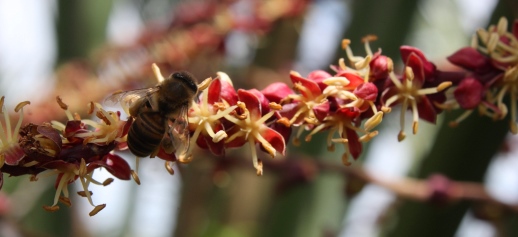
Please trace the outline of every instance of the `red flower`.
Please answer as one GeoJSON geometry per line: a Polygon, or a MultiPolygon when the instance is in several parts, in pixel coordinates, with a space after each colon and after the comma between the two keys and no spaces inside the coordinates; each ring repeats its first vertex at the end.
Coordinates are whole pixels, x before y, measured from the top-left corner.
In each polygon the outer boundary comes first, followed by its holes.
{"type": "Polygon", "coordinates": [[[273,102],[270,105],[271,111],[262,116],[262,109],[261,104],[263,104],[265,100],[264,96],[262,101],[253,92],[239,89],[238,92],[239,101],[237,105],[242,112],[240,115],[233,115],[227,114],[224,117],[235,125],[228,131],[229,136],[225,142],[227,147],[239,147],[247,143],[249,144],[251,150],[253,163],[258,175],[262,175],[263,171],[261,162],[257,155],[255,144],[259,143],[264,150],[274,158],[277,152],[279,152],[283,155],[285,154],[286,144],[283,136],[275,130],[269,127],[266,123],[275,113],[281,106],[273,102]]]}
{"type": "Polygon", "coordinates": [[[435,71],[435,67],[432,63],[428,62],[420,50],[412,47],[403,46],[401,49],[402,56],[405,61],[405,73],[400,80],[392,71],[389,75],[391,84],[383,91],[382,98],[382,103],[384,103],[384,112],[390,112],[390,107],[397,103],[402,103],[402,110],[400,118],[401,122],[401,130],[398,136],[399,141],[403,140],[406,136],[404,130],[405,111],[410,108],[413,113],[413,134],[417,133],[418,127],[418,119],[422,118],[435,124],[437,113],[430,99],[427,95],[439,92],[449,87],[452,83],[448,81],[440,83],[437,87],[426,87],[424,82],[434,83],[435,79],[434,75],[435,71]]]}
{"type": "Polygon", "coordinates": [[[180,158],[181,163],[190,161],[191,150],[194,148],[194,143],[198,144],[199,147],[210,150],[215,155],[224,155],[224,140],[227,136],[225,125],[221,120],[224,116],[229,114],[235,110],[237,106],[229,103],[235,103],[237,100],[237,94],[232,86],[230,79],[225,73],[219,73],[218,78],[212,81],[208,88],[202,92],[199,103],[193,104],[189,113],[189,123],[192,131],[194,130],[193,134],[190,140],[189,150],[187,152],[187,159],[180,158]]]}

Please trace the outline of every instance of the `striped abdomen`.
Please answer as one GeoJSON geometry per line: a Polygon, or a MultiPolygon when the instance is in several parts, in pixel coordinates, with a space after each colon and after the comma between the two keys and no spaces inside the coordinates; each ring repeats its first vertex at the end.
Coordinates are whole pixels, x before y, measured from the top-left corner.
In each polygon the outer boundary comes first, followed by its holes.
{"type": "Polygon", "coordinates": [[[148,156],[159,147],[160,144],[166,130],[166,119],[157,112],[144,112],[139,114],[131,126],[129,132],[128,131],[127,143],[130,150],[133,154],[139,157],[144,157],[148,156]]]}

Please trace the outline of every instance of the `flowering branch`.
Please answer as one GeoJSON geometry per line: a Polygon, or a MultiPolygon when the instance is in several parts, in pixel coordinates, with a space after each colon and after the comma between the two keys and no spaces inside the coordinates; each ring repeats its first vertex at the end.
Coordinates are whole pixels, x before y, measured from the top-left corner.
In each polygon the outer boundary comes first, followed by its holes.
{"type": "MultiPolygon", "coordinates": [[[[364,57],[352,54],[349,40],[341,41],[347,57],[330,66],[334,74],[319,70],[304,76],[294,71],[290,72],[291,85],[279,82],[272,84],[260,91],[256,89],[235,89],[229,76],[222,72],[198,85],[199,96],[190,108],[188,114],[189,143],[185,153],[175,156],[169,145],[164,143],[151,155],[165,160],[167,170],[172,173],[173,162],[189,163],[193,158],[192,153],[195,146],[222,157],[227,149],[245,146],[251,150],[253,166],[258,176],[263,174],[263,163],[258,154],[260,149],[272,158],[284,154],[294,128],[293,144],[300,145],[302,134],[307,131],[303,141],[309,142],[316,133],[327,132],[327,149],[333,151],[336,144],[343,145],[346,151],[341,155],[343,164],[349,165],[360,156],[364,144],[379,134],[375,128],[396,105],[401,104],[399,142],[407,137],[404,128],[406,111],[410,110],[413,116],[412,133],[417,133],[420,119],[435,123],[438,114],[445,109],[461,108],[466,110],[465,114],[451,124],[456,125],[477,107],[481,114],[497,119],[505,119],[509,110],[502,100],[508,94],[511,100],[510,117],[510,132],[516,133],[516,98],[518,91],[518,21],[514,22],[513,32],[507,32],[507,20],[502,18],[497,26],[478,31],[478,40],[474,40],[472,48],[463,48],[448,58],[452,63],[464,67],[468,72],[449,72],[439,70],[419,49],[403,45],[400,50],[404,65],[402,72],[395,71],[392,59],[382,54],[381,49],[374,53],[370,47],[370,42],[377,39],[374,35],[363,38],[366,53],[364,57]],[[446,93],[450,87],[453,95],[446,93]]],[[[92,102],[88,104],[88,114],[95,116],[96,120],[81,118],[79,114],[73,114],[59,96],[56,101],[67,117],[67,122],[52,121],[48,123],[22,125],[23,109],[30,102],[21,102],[14,110],[21,115],[13,130],[1,98],[0,102],[4,123],[0,123],[0,171],[12,175],[30,175],[33,181],[44,176],[56,175],[56,193],[53,204],[44,208],[49,211],[59,210],[58,201],[70,206],[68,184],[79,180],[84,190],[77,194],[85,197],[94,208],[89,215],[94,215],[106,205],[94,205],[88,186],[93,184],[106,186],[114,180],[96,181],[92,175],[97,168],[104,168],[117,178],[123,180],[133,179],[139,183],[137,171],[131,169],[127,162],[113,152],[127,149],[127,133],[138,116],[122,117],[120,111],[106,111],[101,104],[92,102]]],[[[159,82],[164,78],[157,66],[153,65],[154,75],[159,82]]]]}

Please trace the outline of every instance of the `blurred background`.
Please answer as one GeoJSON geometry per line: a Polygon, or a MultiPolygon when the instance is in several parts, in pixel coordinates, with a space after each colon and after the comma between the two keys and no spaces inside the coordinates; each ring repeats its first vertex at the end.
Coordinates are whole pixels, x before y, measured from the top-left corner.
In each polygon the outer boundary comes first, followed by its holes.
{"type": "MultiPolygon", "coordinates": [[[[288,147],[287,155],[270,162],[266,157],[264,176],[256,176],[246,149],[228,150],[225,157],[216,157],[199,150],[191,164],[175,166],[176,175],[170,176],[159,159],[141,159],[139,171],[141,185],[117,180],[108,187],[92,187],[94,202],[108,204],[105,209],[93,217],[87,216],[92,207],[84,199],[74,198],[72,207],[48,214],[40,207],[53,201],[53,180],[41,178],[38,182],[29,182],[28,177],[7,178],[0,194],[0,237],[29,236],[221,236],[344,236],[459,236],[518,236],[518,216],[505,205],[518,205],[518,138],[509,136],[506,123],[472,116],[458,128],[452,129],[442,123],[460,115],[454,112],[441,115],[437,125],[421,123],[419,134],[397,143],[399,120],[396,112],[385,117],[380,129],[380,135],[366,145],[362,157],[349,168],[343,167],[340,157],[341,151],[328,152],[322,139],[315,138],[303,147],[288,147]],[[367,183],[356,171],[366,172],[380,180],[420,179],[435,185],[434,173],[453,180],[479,182],[497,202],[457,201],[436,205],[410,199],[389,188],[367,183]]],[[[100,101],[114,91],[148,87],[154,84],[150,64],[156,62],[165,74],[181,69],[189,70],[200,79],[216,75],[217,70],[227,72],[237,88],[262,88],[275,81],[289,82],[289,70],[295,70],[304,75],[315,69],[329,70],[329,66],[345,55],[339,44],[343,38],[351,39],[355,55],[366,55],[360,38],[368,34],[376,34],[379,40],[371,43],[373,49],[382,48],[384,54],[392,58],[400,69],[399,45],[410,45],[420,48],[440,69],[455,70],[445,59],[460,48],[467,46],[476,30],[496,23],[502,15],[511,21],[518,16],[518,3],[511,0],[397,0],[387,1],[365,0],[218,0],[195,1],[165,0],[96,0],[84,1],[48,0],[0,0],[0,94],[5,95],[7,108],[13,108],[19,101],[30,100],[26,121],[35,123],[66,118],[53,99],[59,94],[74,112],[85,113],[89,100],[100,101]]],[[[107,173],[97,172],[98,181],[111,176],[107,173]]],[[[134,164],[131,154],[123,154],[130,164],[134,164]]]]}

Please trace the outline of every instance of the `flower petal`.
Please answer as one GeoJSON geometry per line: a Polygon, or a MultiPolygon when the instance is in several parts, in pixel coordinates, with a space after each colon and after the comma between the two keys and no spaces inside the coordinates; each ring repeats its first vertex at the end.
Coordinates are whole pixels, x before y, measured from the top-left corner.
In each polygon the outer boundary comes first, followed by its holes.
{"type": "Polygon", "coordinates": [[[375,101],[378,95],[378,88],[373,83],[367,82],[369,83],[363,83],[358,86],[353,92],[357,97],[362,99],[371,101],[375,101]]]}
{"type": "Polygon", "coordinates": [[[484,90],[483,85],[477,80],[473,78],[467,78],[462,81],[456,89],[455,88],[454,95],[456,100],[463,109],[473,109],[479,105],[482,99],[483,94],[484,90]]]}
{"type": "Polygon", "coordinates": [[[322,81],[328,78],[332,77],[332,75],[325,71],[321,70],[316,70],[309,73],[307,79],[311,80],[317,83],[322,91],[328,86],[322,81]]]}
{"type": "Polygon", "coordinates": [[[427,59],[422,52],[417,48],[409,46],[400,46],[400,51],[403,61],[408,66],[407,62],[412,54],[420,59],[422,63],[423,73],[424,71],[424,77],[428,79],[433,77],[433,75],[436,69],[435,65],[427,60],[427,59]]]}
{"type": "Polygon", "coordinates": [[[355,160],[359,157],[362,151],[362,144],[359,140],[359,138],[358,134],[354,130],[347,128],[346,127],[345,131],[347,135],[349,152],[350,152],[354,159],[355,160]]]}
{"type": "Polygon", "coordinates": [[[287,98],[289,94],[294,94],[293,90],[286,84],[281,82],[276,82],[269,85],[260,92],[269,100],[269,101],[278,103],[280,104],[283,99],[287,98]]]}
{"type": "Polygon", "coordinates": [[[232,84],[228,81],[220,79],[221,87],[220,95],[221,99],[225,101],[230,105],[236,105],[238,100],[237,92],[236,91],[232,84]]]}
{"type": "Polygon", "coordinates": [[[262,115],[262,108],[261,103],[258,97],[253,93],[249,91],[241,89],[238,90],[238,95],[239,101],[244,102],[246,106],[246,107],[249,111],[252,118],[259,119],[262,115]]]}
{"type": "Polygon", "coordinates": [[[474,70],[479,69],[483,67],[487,67],[489,62],[489,59],[485,56],[475,49],[471,47],[464,47],[457,51],[453,54],[448,57],[447,56],[447,60],[451,62],[453,64],[464,68],[470,70],[474,70]]]}
{"type": "Polygon", "coordinates": [[[361,84],[364,83],[364,79],[358,75],[357,74],[345,71],[343,71],[334,76],[343,77],[345,77],[348,81],[349,79],[349,84],[343,88],[346,90],[351,91],[352,91],[361,84]]]}
{"type": "MultiPolygon", "coordinates": [[[[286,144],[283,136],[278,132],[270,128],[265,126],[265,129],[261,130],[260,134],[265,138],[265,139],[275,150],[283,155],[285,155],[286,148],[286,144]]],[[[263,146],[261,146],[261,149],[264,150],[263,146]]]]}
{"type": "Polygon", "coordinates": [[[311,80],[304,78],[297,73],[293,71],[291,72],[290,73],[290,80],[291,78],[293,84],[301,83],[300,84],[307,90],[301,90],[300,92],[304,97],[308,98],[312,98],[316,97],[321,94],[322,94],[322,92],[318,84],[315,82],[311,80]]]}
{"type": "Polygon", "coordinates": [[[370,76],[372,80],[373,81],[385,79],[388,77],[390,71],[392,66],[391,67],[392,62],[391,61],[387,56],[383,55],[380,54],[380,52],[376,52],[373,57],[370,63],[369,62],[370,70],[370,76]]]}
{"type": "Polygon", "coordinates": [[[330,105],[329,101],[326,101],[322,103],[317,105],[316,105],[312,108],[316,118],[320,121],[323,121],[325,117],[326,117],[329,115],[330,109],[330,105]]]}
{"type": "Polygon", "coordinates": [[[221,89],[221,81],[219,78],[215,80],[212,80],[208,88],[208,96],[207,100],[209,104],[213,104],[220,101],[221,89]]]}
{"type": "Polygon", "coordinates": [[[127,180],[131,179],[131,169],[128,163],[124,159],[119,156],[114,154],[109,153],[104,156],[102,160],[95,161],[90,163],[87,168],[88,173],[92,172],[95,168],[104,167],[109,172],[116,177],[122,180],[127,180]]]}
{"type": "MultiPolygon", "coordinates": [[[[405,65],[411,68],[413,72],[414,76],[414,78],[412,82],[415,88],[421,88],[425,81],[425,76],[424,63],[422,59],[418,57],[416,53],[411,53],[408,57],[406,62],[405,65]]],[[[404,80],[408,80],[406,77],[406,72],[404,75],[404,80]]]]}
{"type": "Polygon", "coordinates": [[[417,105],[417,106],[419,117],[429,122],[434,124],[436,123],[437,113],[434,106],[431,102],[427,96],[423,96],[422,98],[421,96],[421,100],[417,105]]]}

